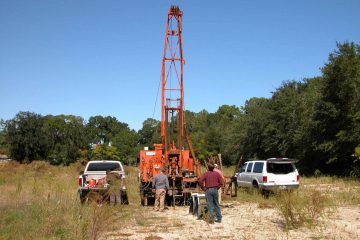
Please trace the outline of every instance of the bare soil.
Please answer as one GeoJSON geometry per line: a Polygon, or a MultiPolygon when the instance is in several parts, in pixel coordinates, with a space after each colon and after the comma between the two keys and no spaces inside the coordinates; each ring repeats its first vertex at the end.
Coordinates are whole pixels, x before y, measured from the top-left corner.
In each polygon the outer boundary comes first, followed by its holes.
{"type": "Polygon", "coordinates": [[[144,239],[148,240],[153,239],[224,239],[360,239],[360,206],[341,207],[328,213],[325,217],[319,220],[315,226],[311,227],[303,227],[296,229],[286,229],[283,221],[280,215],[275,208],[259,208],[258,204],[233,202],[227,201],[222,205],[223,223],[208,224],[205,220],[197,220],[195,216],[191,215],[188,207],[180,207],[170,208],[163,212],[154,212],[151,207],[144,207],[142,213],[141,217],[129,222],[122,222],[120,218],[118,224],[124,225],[124,228],[120,230],[107,232],[101,239],[144,239]]]}

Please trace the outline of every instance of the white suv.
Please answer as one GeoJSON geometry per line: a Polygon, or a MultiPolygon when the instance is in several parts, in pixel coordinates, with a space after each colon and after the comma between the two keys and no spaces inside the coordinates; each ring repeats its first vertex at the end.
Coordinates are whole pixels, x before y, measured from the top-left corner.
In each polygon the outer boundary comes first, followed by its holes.
{"type": "Polygon", "coordinates": [[[245,162],[236,174],[237,181],[237,185],[241,187],[253,188],[257,188],[265,193],[276,188],[281,189],[291,189],[299,187],[299,174],[294,164],[296,160],[285,158],[270,158],[266,160],[257,160],[249,161],[245,162]]]}

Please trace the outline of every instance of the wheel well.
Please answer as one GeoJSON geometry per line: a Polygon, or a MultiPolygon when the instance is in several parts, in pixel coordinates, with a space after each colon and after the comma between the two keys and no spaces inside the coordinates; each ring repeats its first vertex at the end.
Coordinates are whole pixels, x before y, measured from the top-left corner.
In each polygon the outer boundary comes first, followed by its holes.
{"type": "Polygon", "coordinates": [[[255,180],[253,180],[252,184],[254,187],[258,187],[258,182],[255,180]]]}

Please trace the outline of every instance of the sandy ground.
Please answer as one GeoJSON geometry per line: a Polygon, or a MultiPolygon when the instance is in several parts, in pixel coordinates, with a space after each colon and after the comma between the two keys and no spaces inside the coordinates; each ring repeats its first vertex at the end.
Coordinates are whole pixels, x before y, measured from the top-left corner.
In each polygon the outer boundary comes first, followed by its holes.
{"type": "Polygon", "coordinates": [[[260,209],[257,204],[243,204],[235,202],[224,202],[222,209],[223,217],[222,223],[209,224],[202,220],[197,220],[196,217],[190,214],[188,207],[182,207],[170,208],[164,212],[154,212],[150,207],[144,208],[143,217],[143,223],[128,226],[120,231],[108,232],[103,236],[103,239],[180,239],[178,240],[187,239],[360,239],[360,206],[345,207],[341,207],[323,219],[320,219],[317,225],[312,228],[304,227],[296,229],[285,230],[284,225],[280,216],[276,209],[270,208],[260,209]]]}

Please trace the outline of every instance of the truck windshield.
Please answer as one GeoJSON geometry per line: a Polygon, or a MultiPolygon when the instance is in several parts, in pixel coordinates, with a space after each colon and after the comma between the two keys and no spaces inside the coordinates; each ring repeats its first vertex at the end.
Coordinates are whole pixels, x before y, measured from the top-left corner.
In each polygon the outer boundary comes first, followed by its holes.
{"type": "Polygon", "coordinates": [[[105,171],[109,170],[111,171],[115,170],[122,171],[122,170],[119,163],[109,163],[102,162],[98,163],[90,163],[87,169],[87,171],[105,171]]]}
{"type": "Polygon", "coordinates": [[[286,174],[290,173],[294,171],[294,168],[292,164],[290,163],[274,163],[268,162],[267,165],[267,171],[268,173],[281,174],[286,174]]]}

